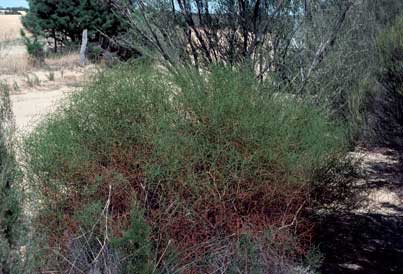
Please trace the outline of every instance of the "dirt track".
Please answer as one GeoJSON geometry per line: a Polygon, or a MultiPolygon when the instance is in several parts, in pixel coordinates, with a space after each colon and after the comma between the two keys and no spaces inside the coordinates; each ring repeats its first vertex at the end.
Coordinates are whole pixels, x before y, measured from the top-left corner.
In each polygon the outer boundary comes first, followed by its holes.
{"type": "Polygon", "coordinates": [[[357,182],[355,190],[358,196],[359,201],[356,208],[348,210],[332,212],[321,217],[320,224],[318,228],[316,241],[325,257],[322,269],[322,274],[403,274],[403,168],[399,151],[386,148],[372,148],[365,150],[361,150],[355,153],[363,160],[361,166],[362,178],[357,182]]]}
{"type": "Polygon", "coordinates": [[[52,91],[38,91],[15,95],[11,95],[11,97],[13,108],[13,112],[15,117],[17,130],[25,132],[32,130],[34,127],[40,120],[42,116],[50,112],[55,110],[61,101],[66,95],[66,89],[59,89],[52,91]]]}

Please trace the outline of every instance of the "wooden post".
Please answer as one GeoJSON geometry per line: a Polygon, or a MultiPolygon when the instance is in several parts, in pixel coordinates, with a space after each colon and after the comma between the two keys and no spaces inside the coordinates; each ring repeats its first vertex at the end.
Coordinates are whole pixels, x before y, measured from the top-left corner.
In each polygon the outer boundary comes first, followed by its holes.
{"type": "Polygon", "coordinates": [[[87,29],[85,29],[82,34],[82,41],[80,53],[80,65],[83,66],[85,65],[86,61],[86,52],[88,40],[88,33],[87,29]]]}

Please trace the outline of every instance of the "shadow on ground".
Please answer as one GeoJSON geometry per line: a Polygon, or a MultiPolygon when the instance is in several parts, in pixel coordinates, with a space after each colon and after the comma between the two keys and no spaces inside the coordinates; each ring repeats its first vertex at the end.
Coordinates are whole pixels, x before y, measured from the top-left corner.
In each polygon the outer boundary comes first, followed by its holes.
{"type": "Polygon", "coordinates": [[[331,210],[326,213],[318,214],[316,236],[315,242],[319,247],[325,258],[322,266],[321,273],[326,274],[403,274],[403,173],[402,162],[397,152],[386,149],[367,151],[363,158],[362,177],[353,188],[359,200],[364,198],[362,202],[358,204],[356,208],[350,208],[342,210],[331,210]]]}
{"type": "Polygon", "coordinates": [[[376,274],[403,273],[403,216],[389,216],[378,214],[362,214],[347,213],[343,214],[333,214],[323,217],[318,228],[316,235],[318,235],[316,241],[319,245],[321,250],[325,256],[322,268],[322,274],[345,273],[364,274],[376,274]]]}

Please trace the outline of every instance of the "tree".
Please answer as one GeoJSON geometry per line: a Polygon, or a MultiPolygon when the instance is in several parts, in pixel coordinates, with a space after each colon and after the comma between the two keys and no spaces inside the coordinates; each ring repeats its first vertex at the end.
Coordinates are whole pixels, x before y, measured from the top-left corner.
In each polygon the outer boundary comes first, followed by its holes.
{"type": "MultiPolygon", "coordinates": [[[[384,31],[389,32],[389,26],[403,10],[403,2],[399,0],[363,0],[354,2],[340,29],[337,34],[338,36],[331,46],[331,50],[326,52],[326,57],[312,74],[310,79],[305,88],[305,93],[311,96],[317,104],[321,105],[329,111],[332,116],[341,119],[349,124],[351,141],[358,141],[364,139],[367,144],[370,139],[382,137],[374,132],[379,130],[380,123],[391,126],[390,117],[386,119],[381,118],[386,113],[390,113],[392,109],[398,109],[398,106],[387,105],[383,103],[397,100],[386,99],[390,94],[380,91],[379,76],[379,69],[383,66],[378,49],[379,34],[384,31]]],[[[307,13],[311,15],[305,22],[305,55],[308,65],[317,47],[324,39],[326,31],[326,26],[332,24],[333,18],[332,14],[340,14],[340,1],[335,0],[319,3],[312,0],[307,13]]]]}
{"type": "Polygon", "coordinates": [[[124,23],[113,11],[113,7],[111,1],[105,0],[62,0],[58,1],[48,0],[29,0],[29,12],[23,18],[24,27],[37,36],[41,35],[47,38],[53,38],[53,50],[57,53],[59,44],[62,46],[70,43],[77,44],[80,42],[81,33],[84,29],[88,29],[90,41],[97,42],[102,42],[104,46],[108,46],[109,40],[104,38],[115,36],[124,31],[124,23]]]}

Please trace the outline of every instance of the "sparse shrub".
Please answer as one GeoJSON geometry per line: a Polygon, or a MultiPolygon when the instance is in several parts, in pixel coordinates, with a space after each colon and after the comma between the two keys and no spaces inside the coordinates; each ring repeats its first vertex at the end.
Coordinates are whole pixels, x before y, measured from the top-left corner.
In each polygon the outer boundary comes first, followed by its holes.
{"type": "Polygon", "coordinates": [[[20,238],[22,230],[21,217],[20,197],[17,184],[18,178],[16,162],[14,155],[12,140],[13,128],[13,120],[11,111],[8,87],[0,83],[0,273],[8,273],[13,274],[22,273],[19,269],[20,258],[21,259],[19,250],[20,244],[20,238]]]}
{"type": "Polygon", "coordinates": [[[33,81],[34,85],[39,86],[40,85],[40,81],[39,77],[35,74],[33,74],[33,81]]]}
{"type": "Polygon", "coordinates": [[[54,81],[55,79],[55,75],[53,71],[49,72],[49,74],[47,76],[48,80],[50,81],[54,81]]]}
{"type": "Polygon", "coordinates": [[[88,49],[88,56],[89,60],[93,61],[94,62],[99,62],[101,60],[104,49],[103,50],[100,46],[92,45],[94,44],[89,44],[88,49]]]}
{"type": "Polygon", "coordinates": [[[46,119],[25,141],[25,145],[30,183],[40,195],[39,215],[34,223],[37,231],[47,235],[50,248],[61,247],[62,252],[69,253],[66,244],[86,224],[84,219],[76,216],[91,216],[91,208],[110,197],[110,232],[118,244],[130,257],[130,251],[144,245],[127,264],[125,269],[146,269],[148,265],[139,266],[139,261],[156,263],[154,268],[163,271],[173,253],[180,273],[207,273],[210,268],[203,263],[212,243],[228,239],[237,240],[244,233],[258,238],[262,231],[281,229],[283,236],[276,238],[280,245],[292,242],[292,248],[285,253],[298,257],[306,254],[311,224],[301,216],[303,209],[310,204],[309,197],[310,183],[316,171],[343,154],[345,146],[343,128],[327,119],[321,112],[308,102],[289,95],[272,93],[270,86],[257,82],[253,74],[223,67],[212,67],[211,73],[201,74],[193,70],[183,71],[173,75],[159,70],[143,61],[130,66],[123,66],[99,74],[97,80],[80,92],[73,94],[63,107],[46,119]],[[135,201],[144,218],[132,213],[135,201]]]}
{"type": "Polygon", "coordinates": [[[44,48],[43,44],[40,42],[37,36],[35,36],[32,38],[28,37],[23,29],[21,29],[20,32],[21,36],[26,47],[28,53],[34,65],[36,65],[41,66],[44,62],[45,55],[44,48]]]}
{"type": "Polygon", "coordinates": [[[15,80],[13,83],[13,89],[15,92],[19,92],[20,90],[20,88],[17,82],[15,80]]]}
{"type": "Polygon", "coordinates": [[[25,74],[26,82],[27,83],[29,87],[34,87],[34,82],[32,78],[31,80],[31,76],[30,78],[29,74],[25,74]]]}
{"type": "Polygon", "coordinates": [[[35,74],[33,72],[32,76],[32,78],[30,74],[25,74],[26,81],[29,87],[39,86],[40,85],[40,81],[39,77],[35,74]]]}

